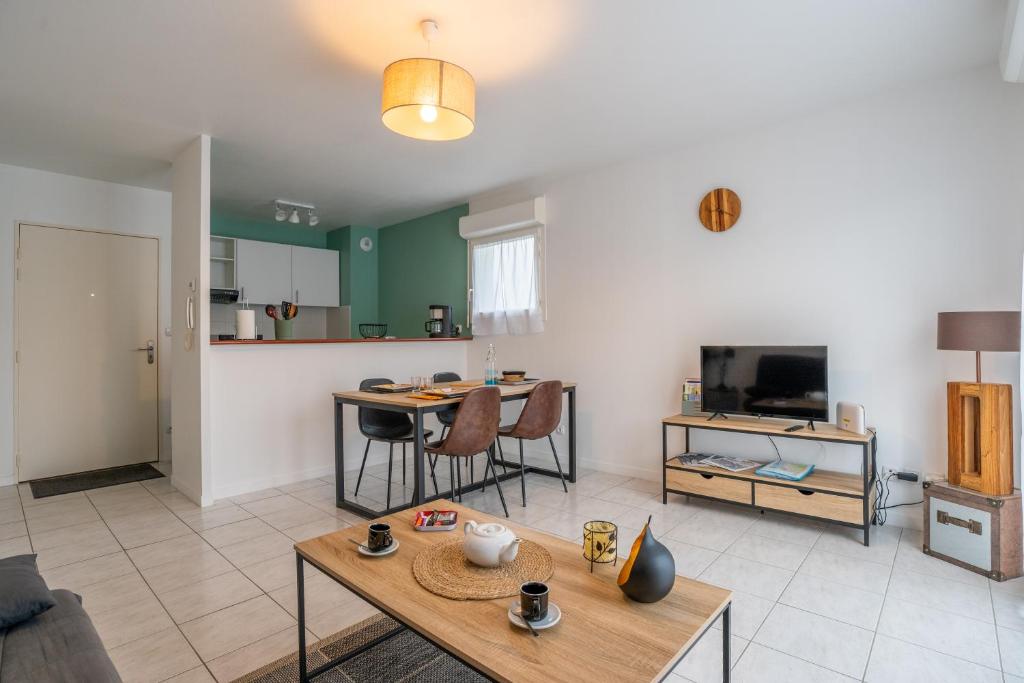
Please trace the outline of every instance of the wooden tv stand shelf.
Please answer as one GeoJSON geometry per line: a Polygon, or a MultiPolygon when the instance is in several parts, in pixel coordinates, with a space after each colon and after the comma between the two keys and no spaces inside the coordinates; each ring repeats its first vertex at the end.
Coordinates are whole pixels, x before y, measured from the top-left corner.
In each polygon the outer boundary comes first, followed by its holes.
{"type": "Polygon", "coordinates": [[[819,519],[863,530],[864,546],[869,545],[869,533],[873,518],[877,441],[874,429],[864,435],[841,430],[835,424],[814,423],[814,431],[807,427],[787,433],[786,428],[800,422],[752,418],[740,416],[718,417],[676,415],[662,419],[663,443],[663,503],[667,503],[668,493],[705,498],[808,518],[819,519]],[[684,428],[685,450],[689,452],[689,433],[691,429],[718,431],[846,444],[862,447],[862,466],[860,475],[816,469],[804,479],[796,482],[756,475],[753,470],[733,473],[721,468],[682,464],[668,453],[668,431],[670,427],[684,428]]]}

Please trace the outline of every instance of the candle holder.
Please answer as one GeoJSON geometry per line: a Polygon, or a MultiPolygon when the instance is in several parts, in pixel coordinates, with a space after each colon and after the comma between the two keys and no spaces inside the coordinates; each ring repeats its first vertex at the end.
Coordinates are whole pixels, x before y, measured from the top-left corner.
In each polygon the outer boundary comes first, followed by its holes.
{"type": "Polygon", "coordinates": [[[618,556],[616,551],[617,527],[614,523],[605,521],[595,520],[584,523],[583,557],[590,562],[590,571],[593,572],[594,563],[603,564],[611,563],[616,566],[618,556]]]}

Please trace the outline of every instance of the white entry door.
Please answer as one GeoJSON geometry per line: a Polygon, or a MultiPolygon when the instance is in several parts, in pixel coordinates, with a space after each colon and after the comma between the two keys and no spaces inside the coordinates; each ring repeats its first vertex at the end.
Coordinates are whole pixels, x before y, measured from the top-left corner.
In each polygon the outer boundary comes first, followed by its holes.
{"type": "Polygon", "coordinates": [[[158,460],[158,239],[23,224],[19,226],[16,292],[17,304],[17,366],[16,429],[19,481],[158,460]]]}

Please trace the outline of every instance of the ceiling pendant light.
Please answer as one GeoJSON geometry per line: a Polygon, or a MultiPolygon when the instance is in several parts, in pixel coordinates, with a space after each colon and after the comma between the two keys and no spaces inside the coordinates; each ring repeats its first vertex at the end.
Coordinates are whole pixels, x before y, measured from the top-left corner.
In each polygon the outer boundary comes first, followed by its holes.
{"type": "Polygon", "coordinates": [[[287,213],[280,205],[276,205],[275,218],[276,221],[281,222],[285,221],[287,217],[287,213]]]}
{"type": "Polygon", "coordinates": [[[308,223],[310,227],[316,227],[319,223],[319,218],[313,210],[310,210],[308,214],[308,223]]]}
{"type": "MultiPolygon", "coordinates": [[[[385,126],[396,133],[417,139],[437,141],[453,140],[465,137],[473,132],[475,124],[475,83],[468,71],[452,63],[430,58],[408,58],[391,63],[384,71],[383,80],[381,118],[385,126]]],[[[437,24],[430,20],[421,22],[421,30],[428,45],[438,30],[437,24]]]]}
{"type": "Polygon", "coordinates": [[[298,212],[298,210],[293,208],[288,218],[288,222],[293,224],[297,224],[301,221],[298,212]]]}

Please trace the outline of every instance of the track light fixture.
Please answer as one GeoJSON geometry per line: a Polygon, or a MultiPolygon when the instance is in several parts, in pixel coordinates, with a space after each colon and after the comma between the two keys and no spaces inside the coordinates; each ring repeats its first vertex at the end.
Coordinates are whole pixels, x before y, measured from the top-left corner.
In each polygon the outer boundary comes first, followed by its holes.
{"type": "Polygon", "coordinates": [[[292,224],[298,224],[301,222],[300,211],[305,214],[309,226],[313,227],[319,224],[320,220],[314,205],[278,199],[274,203],[275,210],[274,217],[276,221],[281,222],[287,221],[292,224]]]}

